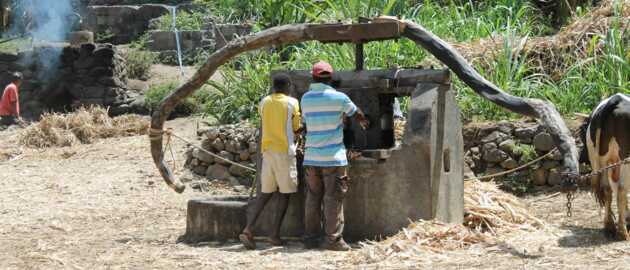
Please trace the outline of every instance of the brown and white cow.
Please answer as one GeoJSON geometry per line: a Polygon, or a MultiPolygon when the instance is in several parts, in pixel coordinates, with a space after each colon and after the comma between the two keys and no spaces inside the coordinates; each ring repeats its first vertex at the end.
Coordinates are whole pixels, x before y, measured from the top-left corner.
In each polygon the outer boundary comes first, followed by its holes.
{"type": "MultiPolygon", "coordinates": [[[[581,136],[585,146],[580,159],[584,159],[586,150],[593,171],[618,162],[630,156],[630,96],[622,94],[615,94],[600,103],[586,120],[581,129],[581,136]]],[[[623,240],[630,240],[626,226],[627,222],[627,201],[628,185],[630,185],[630,165],[625,165],[610,169],[598,176],[591,177],[591,189],[601,207],[605,208],[604,228],[607,233],[614,235],[623,240]],[[618,212],[617,226],[615,226],[615,219],[611,206],[613,197],[616,199],[618,212]]]]}

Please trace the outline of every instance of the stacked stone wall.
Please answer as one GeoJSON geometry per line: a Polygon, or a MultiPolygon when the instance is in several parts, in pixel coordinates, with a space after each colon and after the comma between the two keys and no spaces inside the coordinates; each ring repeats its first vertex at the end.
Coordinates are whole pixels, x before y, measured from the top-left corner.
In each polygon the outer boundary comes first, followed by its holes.
{"type": "Polygon", "coordinates": [[[66,111],[84,105],[99,105],[111,108],[111,112],[122,109],[128,109],[134,95],[128,91],[126,73],[126,62],[117,49],[110,44],[85,43],[80,46],[43,46],[18,53],[6,53],[0,54],[0,80],[3,86],[9,83],[10,74],[17,71],[22,73],[24,77],[23,83],[20,88],[20,102],[23,115],[28,118],[36,118],[44,112],[49,111],[66,111]]]}
{"type": "MultiPolygon", "coordinates": [[[[488,175],[516,168],[552,151],[556,146],[551,136],[545,127],[535,122],[515,122],[502,121],[494,123],[472,124],[464,127],[465,161],[470,169],[478,176],[488,175]]],[[[561,173],[564,169],[562,165],[562,157],[558,151],[554,151],[551,155],[527,168],[513,174],[531,180],[534,185],[548,185],[552,186],[560,184],[562,180],[561,173]]]]}

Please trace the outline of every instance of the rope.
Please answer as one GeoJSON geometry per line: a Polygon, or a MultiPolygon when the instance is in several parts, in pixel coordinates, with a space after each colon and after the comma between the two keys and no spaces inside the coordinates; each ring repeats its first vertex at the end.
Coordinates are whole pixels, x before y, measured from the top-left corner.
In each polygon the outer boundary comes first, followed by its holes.
{"type": "Polygon", "coordinates": [[[463,180],[466,181],[473,180],[475,179],[479,180],[492,178],[512,173],[523,169],[531,166],[541,160],[551,155],[556,151],[557,151],[557,148],[554,148],[546,154],[537,158],[537,159],[531,161],[523,165],[513,169],[481,177],[477,177],[467,178],[463,180]]]}
{"type": "Polygon", "coordinates": [[[179,136],[173,132],[172,128],[167,128],[166,130],[162,130],[152,129],[149,130],[149,139],[153,141],[153,140],[157,140],[161,139],[163,134],[166,134],[166,139],[168,144],[171,141],[170,137],[174,137],[203,152],[215,158],[238,167],[245,169],[252,172],[256,172],[256,169],[248,166],[243,165],[220,156],[207,150],[180,136],[179,136]]]}

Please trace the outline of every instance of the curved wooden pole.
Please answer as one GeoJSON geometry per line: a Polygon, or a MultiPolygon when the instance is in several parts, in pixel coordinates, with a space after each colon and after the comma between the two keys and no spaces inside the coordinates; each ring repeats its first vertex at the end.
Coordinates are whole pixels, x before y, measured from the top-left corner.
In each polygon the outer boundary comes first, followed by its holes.
{"type": "MultiPolygon", "coordinates": [[[[492,83],[486,80],[475,70],[471,67],[459,53],[448,44],[418,25],[412,22],[393,20],[398,22],[404,35],[426,49],[447,65],[452,71],[478,94],[500,106],[517,113],[541,119],[549,128],[555,141],[563,155],[565,166],[569,172],[577,173],[577,152],[574,141],[559,114],[552,104],[536,99],[525,99],[510,95],[502,91],[492,83]]],[[[184,191],[185,186],[175,178],[163,159],[162,138],[161,133],[165,121],[174,108],[180,101],[189,96],[209,79],[219,67],[234,57],[241,53],[272,45],[278,46],[319,39],[311,29],[321,25],[315,24],[296,24],[275,27],[232,41],[225,47],[212,54],[190,80],[180,86],[171,94],[164,99],[152,116],[151,127],[151,151],[153,159],[164,180],[171,188],[180,193],[184,191]]]]}
{"type": "Polygon", "coordinates": [[[226,46],[212,54],[190,80],[180,86],[171,94],[164,99],[160,105],[159,109],[154,112],[152,116],[151,127],[151,152],[154,162],[168,186],[180,193],[185,190],[185,186],[176,179],[164,161],[164,155],[162,147],[163,141],[159,133],[163,128],[164,123],[168,116],[179,102],[190,95],[196,90],[200,88],[215,72],[219,67],[234,57],[241,53],[272,45],[279,45],[295,43],[307,41],[313,39],[306,35],[306,29],[313,26],[309,24],[302,24],[298,25],[288,25],[271,28],[258,33],[241,38],[231,42],[226,46]]]}
{"type": "Polygon", "coordinates": [[[566,172],[578,174],[577,150],[574,139],[571,135],[561,116],[552,103],[538,99],[524,98],[511,95],[503,91],[495,85],[484,78],[452,47],[449,44],[425,29],[421,26],[412,22],[404,21],[405,28],[402,35],[417,43],[428,51],[452,70],[458,77],[478,94],[492,102],[515,113],[540,119],[544,125],[548,128],[557,146],[563,157],[563,161],[566,172]]]}

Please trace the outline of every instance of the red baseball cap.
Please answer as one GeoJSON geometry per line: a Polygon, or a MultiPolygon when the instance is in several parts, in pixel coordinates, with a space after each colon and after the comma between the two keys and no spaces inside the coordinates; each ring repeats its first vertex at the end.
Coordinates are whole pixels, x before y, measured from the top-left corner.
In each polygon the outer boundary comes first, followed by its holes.
{"type": "Polygon", "coordinates": [[[312,75],[316,77],[322,77],[324,78],[332,76],[333,72],[333,70],[332,66],[328,63],[324,61],[320,61],[312,66],[312,75]]]}

